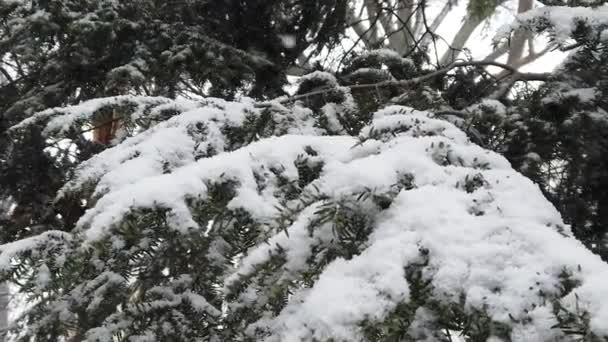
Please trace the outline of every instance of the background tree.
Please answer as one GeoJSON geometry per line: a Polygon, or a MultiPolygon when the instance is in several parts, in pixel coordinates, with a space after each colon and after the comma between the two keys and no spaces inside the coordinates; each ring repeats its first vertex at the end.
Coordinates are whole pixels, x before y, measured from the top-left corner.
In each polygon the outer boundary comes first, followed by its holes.
{"type": "Polygon", "coordinates": [[[540,184],[547,197],[559,208],[566,221],[572,225],[575,235],[591,249],[608,259],[607,248],[606,214],[608,207],[605,195],[608,176],[605,172],[606,138],[606,123],[605,114],[608,109],[605,102],[606,56],[607,38],[603,32],[606,28],[605,7],[596,7],[591,6],[585,9],[579,8],[574,22],[559,21],[557,16],[566,14],[572,9],[566,8],[538,9],[527,16],[518,26],[533,32],[549,31],[554,44],[570,50],[569,56],[553,74],[550,80],[535,90],[521,92],[514,106],[503,109],[497,121],[487,119],[496,113],[496,108],[477,109],[476,124],[488,134],[488,142],[493,141],[495,148],[509,158],[515,167],[540,184]],[[489,126],[502,127],[499,131],[489,132],[489,126]],[[564,36],[559,33],[572,30],[572,36],[564,36]]]}
{"type": "Polygon", "coordinates": [[[76,164],[102,149],[104,144],[109,144],[122,124],[119,108],[109,108],[96,114],[90,126],[94,132],[94,141],[82,138],[72,141],[72,150],[62,148],[63,158],[50,157],[44,147],[48,145],[41,131],[34,127],[25,135],[10,136],[6,134],[7,128],[38,111],[110,95],[143,94],[151,96],[212,95],[231,98],[238,92],[261,98],[281,95],[285,79],[285,70],[312,41],[320,46],[333,44],[340,34],[336,28],[344,14],[344,3],[340,1],[230,1],[219,3],[211,1],[87,1],[52,0],[43,2],[15,1],[0,1],[0,67],[4,80],[0,86],[2,100],[0,124],[0,198],[14,204],[7,224],[3,226],[3,241],[8,241],[32,230],[39,231],[51,227],[69,230],[82,212],[81,205],[76,202],[55,210],[51,204],[54,194],[76,164]]]}
{"type": "MultiPolygon", "coordinates": [[[[428,55],[428,62],[436,65],[445,66],[462,58],[470,44],[472,35],[485,23],[489,23],[500,9],[514,4],[513,14],[525,12],[533,7],[534,0],[507,1],[503,0],[472,0],[464,2],[452,1],[412,0],[364,0],[349,2],[346,31],[349,36],[354,36],[351,47],[337,46],[329,55],[339,61],[327,64],[340,68],[344,60],[342,55],[355,51],[384,48],[391,49],[400,55],[409,57],[419,54],[428,55]],[[458,6],[466,6],[465,14],[461,21],[454,20],[455,10],[458,6]],[[444,37],[438,33],[445,30],[446,25],[452,26],[457,25],[456,29],[451,28],[449,36],[444,37]]],[[[527,30],[519,30],[510,41],[503,41],[483,60],[496,61],[504,55],[509,55],[505,63],[518,68],[534,61],[548,53],[554,46],[546,46],[539,50],[535,48],[537,39],[527,30]]],[[[305,62],[311,60],[304,55],[297,63],[305,69],[310,69],[305,62]]]]}
{"type": "MultiPolygon", "coordinates": [[[[103,107],[120,104],[142,131],[83,162],[57,194],[57,200],[75,196],[89,207],[72,232],[50,231],[0,247],[0,268],[3,279],[17,281],[33,304],[13,327],[20,340],[55,340],[66,336],[76,341],[187,340],[394,340],[449,339],[454,330],[468,340],[541,338],[603,340],[607,332],[604,281],[608,266],[573,238],[555,210],[532,182],[513,170],[503,157],[470,143],[464,132],[429,112],[393,105],[366,117],[351,115],[357,107],[356,84],[344,87],[329,73],[315,72],[301,81],[304,87],[323,84],[326,100],[317,102],[314,91],[270,102],[231,102],[210,98],[197,101],[124,97],[101,99],[37,115],[13,129],[20,130],[32,125],[42,126],[48,137],[71,139],[103,107]],[[576,260],[563,252],[577,253],[576,260]]],[[[427,73],[390,86],[418,88],[438,73],[427,73]]]]}
{"type": "MultiPolygon", "coordinates": [[[[140,67],[154,48],[136,48],[135,60],[111,68],[92,89],[115,89],[120,96],[94,98],[72,106],[37,111],[56,101],[79,101],[80,88],[73,89],[73,98],[13,103],[29,110],[8,119],[30,116],[9,129],[3,147],[3,234],[0,249],[0,279],[15,283],[32,306],[10,327],[20,340],[174,340],[450,340],[454,331],[470,341],[535,339],[601,341],[608,337],[605,281],[608,266],[572,237],[576,236],[595,252],[603,253],[603,208],[605,104],[604,96],[606,8],[547,8],[523,12],[504,40],[530,41],[533,32],[550,32],[554,45],[572,54],[556,73],[521,72],[515,65],[487,60],[460,60],[437,66],[420,45],[410,55],[384,48],[343,56],[343,68],[333,74],[319,70],[302,76],[295,95],[275,98],[281,83],[257,79],[259,72],[288,69],[290,63],[278,64],[282,57],[261,54],[253,41],[239,42],[240,32],[225,32],[200,39],[186,34],[186,40],[230,50],[236,54],[215,71],[212,57],[198,61],[209,72],[196,81],[190,72],[191,65],[177,67],[169,74],[140,67]],[[88,135],[102,124],[112,124],[109,144],[94,144],[88,135]],[[574,229],[567,227],[543,194],[554,203],[574,229]],[[513,169],[511,165],[536,181],[542,190],[513,169]],[[509,159],[474,145],[471,141],[504,154],[509,159]],[[487,66],[499,67],[503,74],[489,74],[487,66]],[[540,87],[531,87],[530,81],[544,81],[540,87]]],[[[190,13],[171,12],[180,6],[161,12],[143,11],[145,20],[160,18],[159,32],[171,27],[169,41],[186,31],[190,13]]],[[[325,17],[314,28],[340,33],[338,21],[325,17]]],[[[293,34],[278,35],[277,45],[287,49],[295,44],[293,34]]],[[[50,8],[25,16],[29,21],[48,17],[50,8]]],[[[13,70],[6,75],[9,88],[20,91],[13,70]]],[[[234,17],[195,18],[197,25],[234,17]]],[[[55,41],[44,53],[51,56],[63,46],[55,41]]],[[[106,3],[112,11],[138,8],[106,3]]],[[[302,40],[302,46],[315,47],[315,40],[302,40]]],[[[80,25],[101,14],[93,11],[80,25]]],[[[254,5],[239,4],[237,13],[254,5]]],[[[17,69],[9,52],[6,61],[17,69]]],[[[417,13],[425,21],[424,5],[417,13]]],[[[332,43],[319,39],[319,48],[332,43]]],[[[130,19],[131,12],[115,12],[130,19]]],[[[156,28],[147,22],[137,27],[156,28]]]]}

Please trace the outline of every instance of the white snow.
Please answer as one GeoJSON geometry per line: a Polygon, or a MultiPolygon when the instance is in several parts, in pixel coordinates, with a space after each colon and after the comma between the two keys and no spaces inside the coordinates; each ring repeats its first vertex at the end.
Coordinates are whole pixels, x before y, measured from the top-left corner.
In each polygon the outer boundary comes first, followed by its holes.
{"type": "Polygon", "coordinates": [[[294,35],[286,34],[281,34],[283,35],[279,35],[280,41],[281,39],[282,44],[285,48],[290,49],[294,48],[296,45],[296,39],[294,35]]]}
{"type": "Polygon", "coordinates": [[[321,71],[314,71],[312,72],[307,74],[303,76],[298,79],[298,83],[302,83],[305,81],[309,81],[320,80],[325,82],[327,87],[328,86],[336,87],[340,86],[336,78],[332,73],[321,71]]]}
{"type": "MultiPolygon", "coordinates": [[[[608,266],[573,238],[554,207],[545,199],[537,186],[513,169],[503,157],[470,143],[464,133],[451,124],[407,107],[391,106],[375,114],[372,124],[363,129],[359,138],[347,136],[318,136],[312,128],[309,111],[296,106],[296,126],[285,135],[265,138],[235,150],[224,149],[225,138],[219,127],[243,124],[244,112],[260,113],[251,103],[221,103],[210,101],[206,106],[185,109],[183,113],[109,149],[83,164],[65,191],[72,191],[89,184],[95,185],[99,199],[79,221],[77,233],[90,243],[112,236],[112,227],[131,211],[140,208],[170,208],[169,224],[179,232],[192,228],[204,230],[208,227],[198,227],[186,202],[188,198],[207,199],[207,184],[224,180],[236,181],[236,195],[227,207],[243,209],[268,229],[269,243],[253,247],[225,279],[223,292],[227,293],[242,276],[255,276],[256,267],[270,260],[280,244],[286,261],[275,280],[279,282],[298,281],[315,247],[336,244],[331,222],[309,229],[320,208],[332,199],[348,199],[367,189],[382,192],[390,191],[404,173],[413,176],[414,189],[399,191],[389,209],[381,211],[365,200],[360,208],[373,224],[373,229],[361,252],[349,259],[337,258],[324,267],[312,288],[295,287],[286,307],[275,318],[268,313],[246,330],[252,334],[259,327],[271,333],[266,341],[294,341],[334,338],[351,341],[361,340],[360,322],[367,319],[381,319],[399,304],[410,300],[410,289],[404,269],[421,260],[421,247],[428,251],[429,262],[423,272],[431,281],[434,297],[445,303],[457,303],[464,294],[466,310],[485,310],[492,319],[513,326],[513,339],[519,341],[525,336],[561,336],[553,327],[550,303],[541,296],[559,296],[560,274],[566,272],[581,283],[560,302],[571,311],[579,307],[589,312],[591,330],[598,335],[608,335],[608,289],[608,266]],[[323,195],[309,203],[294,200],[285,203],[297,216],[286,232],[272,224],[280,213],[277,208],[283,199],[277,176],[267,170],[282,167],[284,176],[296,180],[299,172],[293,162],[308,148],[315,151],[314,160],[324,163],[320,177],[304,188],[304,195],[323,195]],[[194,152],[197,142],[213,146],[218,152],[195,161],[194,152]],[[198,136],[187,131],[196,122],[205,122],[209,133],[198,136]],[[260,191],[255,174],[263,175],[266,187],[260,191]],[[467,189],[467,183],[474,178],[481,180],[475,188],[467,189]],[[167,171],[161,167],[166,161],[172,166],[167,171]]],[[[0,247],[0,266],[5,270],[17,253],[48,238],[41,236],[0,247]]],[[[265,299],[255,296],[255,284],[244,290],[233,306],[252,305],[265,299]]],[[[186,297],[202,311],[211,310],[202,297],[187,292],[186,297]]],[[[167,292],[166,299],[155,304],[169,306],[181,297],[167,292]]],[[[418,323],[431,319],[421,310],[417,316],[418,323]]]]}
{"type": "MultiPolygon", "coordinates": [[[[136,136],[126,139],[118,148],[108,149],[96,155],[82,164],[76,172],[76,177],[64,187],[62,193],[76,187],[79,187],[88,182],[98,182],[97,193],[112,190],[145,178],[157,175],[174,168],[192,163],[198,153],[205,153],[210,149],[221,153],[225,148],[225,138],[220,128],[225,125],[232,126],[241,126],[248,111],[254,108],[246,103],[240,104],[235,103],[229,104],[222,100],[209,100],[209,105],[201,108],[193,108],[191,106],[175,107],[184,110],[183,114],[167,120],[136,136]],[[202,126],[203,133],[196,129],[197,124],[202,126]],[[200,144],[196,143],[202,140],[204,135],[205,141],[200,144]],[[230,106],[226,109],[220,106],[230,106]]],[[[168,105],[161,105],[155,108],[156,112],[166,109],[168,105]]],[[[54,126],[58,120],[52,120],[48,126],[54,126]]]]}
{"type": "MultiPolygon", "coordinates": [[[[606,290],[598,279],[608,276],[608,267],[573,238],[564,236],[569,231],[552,228],[562,224],[558,213],[542,196],[537,186],[513,170],[503,158],[467,143],[461,134],[447,133],[452,137],[412,137],[413,132],[449,132],[457,130],[449,124],[420,115],[395,115],[402,123],[418,123],[420,130],[413,129],[380,146],[378,153],[345,162],[329,161],[322,178],[316,183],[322,191],[334,196],[355,191],[365,185],[371,188],[386,187],[395,182],[395,175],[400,171],[412,172],[418,189],[401,192],[389,210],[382,214],[365,250],[350,260],[337,259],[325,268],[316,284],[310,289],[296,292],[289,304],[277,318],[260,320],[256,325],[269,327],[275,333],[269,341],[294,341],[335,337],[341,340],[358,340],[357,323],[367,318],[380,318],[401,301],[408,301],[408,287],[403,274],[404,267],[417,260],[420,245],[429,250],[430,264],[426,269],[434,287],[434,294],[448,302],[457,301],[460,294],[466,294],[468,308],[486,308],[494,320],[509,323],[511,318],[537,318],[539,322],[519,329],[532,329],[544,337],[556,333],[540,318],[547,309],[538,293],[556,293],[559,284],[557,277],[565,268],[584,283],[576,292],[586,300],[582,305],[592,313],[594,330],[607,333],[601,321],[607,317],[606,290]],[[433,143],[437,148],[443,142],[454,160],[460,159],[463,165],[442,167],[431,158],[433,143]],[[470,194],[456,186],[468,176],[481,173],[487,182],[484,187],[470,194]],[[489,163],[490,170],[475,169],[473,165],[481,161],[489,163]],[[483,211],[481,216],[472,215],[472,209],[483,211]],[[577,250],[572,254],[562,251],[577,250]],[[586,265],[579,271],[578,264],[586,265]]],[[[306,255],[305,246],[312,246],[315,239],[305,234],[300,235],[302,221],[297,221],[290,229],[294,233],[288,238],[279,233],[276,238],[287,251],[288,265],[297,264],[306,255]]],[[[268,251],[275,241],[255,249],[244,259],[237,273],[246,274],[271,255],[268,251]]],[[[304,221],[311,212],[302,212],[304,221]]]]}
{"type": "Polygon", "coordinates": [[[55,245],[62,245],[63,243],[72,239],[70,234],[60,231],[48,231],[38,235],[6,244],[0,245],[0,271],[5,271],[9,270],[12,264],[12,258],[24,252],[35,250],[41,247],[45,247],[49,248],[55,245]]]}
{"type": "Polygon", "coordinates": [[[142,111],[148,106],[156,106],[160,109],[167,109],[160,106],[163,105],[169,105],[177,110],[182,111],[186,109],[193,108],[197,106],[196,102],[185,100],[173,100],[161,97],[151,97],[141,96],[126,95],[114,97],[93,99],[74,106],[63,108],[54,108],[43,111],[31,116],[17,125],[11,128],[16,129],[44,120],[49,120],[44,131],[46,135],[55,134],[64,134],[79,121],[91,118],[98,110],[108,106],[134,104],[139,107],[132,115],[133,118],[137,118],[142,115],[142,111]]]}
{"type": "Polygon", "coordinates": [[[501,39],[509,35],[511,31],[521,27],[533,27],[538,24],[541,20],[547,20],[552,26],[551,30],[557,43],[564,44],[568,42],[572,33],[575,29],[578,21],[584,21],[593,26],[608,24],[608,5],[604,5],[597,7],[580,7],[558,6],[549,6],[536,8],[521,14],[517,15],[517,20],[513,23],[505,26],[501,28],[497,38],[501,39]]]}

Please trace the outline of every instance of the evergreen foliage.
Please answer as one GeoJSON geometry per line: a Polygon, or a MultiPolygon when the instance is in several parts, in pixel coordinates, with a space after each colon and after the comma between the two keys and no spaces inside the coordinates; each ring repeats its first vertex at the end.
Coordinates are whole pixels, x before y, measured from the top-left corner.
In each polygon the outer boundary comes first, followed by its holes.
{"type": "MultiPolygon", "coordinates": [[[[141,132],[121,135],[116,144],[79,165],[71,178],[58,193],[57,202],[72,196],[85,201],[88,208],[71,233],[50,231],[0,247],[3,279],[15,279],[34,304],[15,324],[18,340],[57,340],[61,335],[90,341],[225,340],[446,340],[453,330],[473,341],[495,338],[519,340],[525,335],[561,338],[583,334],[590,342],[606,334],[602,284],[608,267],[571,237],[555,209],[544,200],[538,188],[512,169],[504,158],[469,143],[464,132],[427,112],[392,106],[375,113],[355,137],[337,133],[328,125],[322,108],[316,111],[305,107],[303,100],[286,107],[275,101],[261,104],[247,99],[235,103],[211,98],[193,101],[127,96],[89,101],[75,107],[43,112],[13,128],[18,131],[42,125],[47,136],[59,141],[79,134],[83,124],[107,105],[131,109],[128,122],[138,123],[141,132]],[[565,249],[577,252],[576,261],[562,254],[565,249]]],[[[335,116],[344,122],[354,106],[333,102],[335,116]]],[[[333,82],[327,75],[319,73],[302,83],[333,82]]],[[[333,87],[341,99],[349,99],[344,87],[333,87]]]]}
{"type": "MultiPolygon", "coordinates": [[[[46,109],[73,104],[86,100],[108,96],[134,94],[174,98],[178,95],[202,89],[199,93],[231,98],[238,92],[261,98],[282,95],[281,87],[286,83],[285,70],[314,41],[318,48],[333,44],[340,35],[340,22],[345,10],[343,1],[172,1],[73,1],[69,0],[23,1],[0,1],[0,69],[7,78],[0,85],[0,199],[18,206],[10,223],[3,226],[4,242],[23,236],[32,224],[38,231],[52,228],[69,230],[82,212],[78,201],[51,208],[53,195],[70,175],[73,165],[88,159],[103,148],[82,137],[71,140],[76,149],[64,152],[65,159],[50,158],[44,150],[45,138],[35,126],[26,134],[7,135],[8,128],[35,113],[46,109]],[[288,37],[294,44],[286,44],[283,37],[288,37]]],[[[90,126],[97,127],[116,119],[107,111],[98,113],[90,126]]]]}
{"type": "Polygon", "coordinates": [[[606,154],[608,150],[607,130],[608,118],[607,89],[608,69],[608,20],[605,16],[607,12],[605,6],[600,8],[572,8],[562,7],[542,9],[526,14],[521,23],[539,32],[547,31],[555,43],[564,48],[576,47],[560,67],[554,72],[550,81],[545,83],[536,90],[521,92],[519,97],[511,107],[493,103],[469,108],[473,123],[478,130],[483,132],[487,144],[507,157],[516,168],[539,184],[547,197],[559,209],[567,223],[571,224],[575,235],[592,250],[608,261],[608,200],[607,194],[608,179],[606,154]]]}
{"type": "MultiPolygon", "coordinates": [[[[504,35],[522,27],[550,35],[553,44],[570,53],[568,59],[536,88],[515,88],[511,99],[502,91],[527,78],[506,66],[507,77],[499,80],[473,61],[435,70],[424,50],[403,56],[385,48],[346,56],[340,72],[316,71],[300,77],[294,97],[282,96],[286,68],[306,49],[321,49],[339,42],[346,14],[346,1],[180,1],[0,1],[0,53],[3,65],[15,67],[0,90],[3,134],[0,147],[0,280],[14,284],[29,304],[9,328],[11,341],[450,341],[457,335],[467,341],[608,341],[608,270],[607,123],[608,7],[589,1],[586,7],[544,7],[522,14],[504,35]],[[117,126],[106,146],[90,140],[91,131],[108,122],[117,126]]],[[[495,1],[469,1],[471,15],[487,16],[495,1]]]]}

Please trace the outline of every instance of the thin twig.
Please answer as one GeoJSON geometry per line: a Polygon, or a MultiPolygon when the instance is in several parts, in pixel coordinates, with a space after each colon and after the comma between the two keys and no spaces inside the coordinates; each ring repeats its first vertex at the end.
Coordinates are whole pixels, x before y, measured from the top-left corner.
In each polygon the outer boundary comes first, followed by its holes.
{"type": "MultiPolygon", "coordinates": [[[[534,80],[545,81],[549,79],[551,75],[550,73],[521,73],[515,68],[506,64],[493,61],[469,61],[465,62],[455,62],[448,66],[427,74],[415,78],[403,80],[388,80],[375,83],[349,85],[343,87],[350,89],[365,89],[379,87],[393,86],[406,87],[425,82],[436,77],[447,73],[455,68],[475,66],[479,67],[494,66],[502,68],[517,76],[516,80],[523,80],[530,81],[534,80]]],[[[321,95],[336,89],[335,87],[326,87],[312,92],[300,94],[267,102],[256,104],[257,107],[267,107],[271,106],[273,102],[284,103],[288,103],[307,98],[317,95],[321,95]]]]}
{"type": "MultiPolygon", "coordinates": [[[[344,63],[347,57],[348,58],[350,54],[356,47],[359,43],[359,42],[363,41],[368,38],[364,37],[367,36],[370,31],[374,30],[375,26],[379,19],[379,15],[376,15],[373,22],[370,21],[370,25],[369,28],[364,31],[358,38],[350,49],[343,56],[338,64],[337,70],[339,70],[344,63]]],[[[369,18],[369,13],[368,16],[369,18]]]]}
{"type": "Polygon", "coordinates": [[[436,62],[438,67],[440,66],[440,60],[438,54],[436,41],[436,37],[435,33],[431,30],[428,24],[425,11],[424,10],[425,5],[426,7],[426,2],[425,0],[421,0],[421,3],[423,7],[422,15],[423,17],[423,21],[425,28],[426,32],[430,33],[433,44],[434,53],[436,58],[436,62]]]}

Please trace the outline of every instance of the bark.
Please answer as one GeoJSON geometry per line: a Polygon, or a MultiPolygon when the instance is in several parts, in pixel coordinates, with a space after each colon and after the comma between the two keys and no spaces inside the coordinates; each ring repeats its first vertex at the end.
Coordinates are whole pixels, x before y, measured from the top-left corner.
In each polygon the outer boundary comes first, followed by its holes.
{"type": "Polygon", "coordinates": [[[93,132],[93,141],[97,143],[105,145],[109,145],[114,137],[117,131],[121,126],[120,114],[114,109],[110,109],[105,112],[97,117],[93,123],[94,127],[93,132]]]}
{"type": "MultiPolygon", "coordinates": [[[[412,30],[414,34],[415,40],[420,39],[423,30],[424,24],[424,20],[423,11],[426,9],[422,7],[425,4],[419,4],[418,10],[416,12],[415,21],[415,25],[414,25],[412,30]]],[[[415,45],[413,41],[411,45],[415,45]]]]}
{"type": "MultiPolygon", "coordinates": [[[[490,61],[465,61],[463,62],[456,62],[433,72],[412,79],[396,80],[395,79],[373,83],[348,85],[347,88],[352,89],[375,89],[387,86],[408,87],[417,86],[422,83],[430,81],[438,76],[442,76],[455,68],[471,66],[477,66],[481,67],[494,66],[501,68],[507,71],[510,75],[515,76],[510,78],[513,83],[521,80],[526,81],[548,81],[552,75],[551,73],[519,73],[517,69],[506,64],[490,61]]],[[[326,89],[315,90],[307,93],[296,95],[279,100],[279,103],[288,103],[318,95],[324,94],[332,90],[326,89]]],[[[255,106],[259,107],[267,107],[272,106],[271,101],[266,103],[260,103],[255,106]]]]}
{"type": "Polygon", "coordinates": [[[409,32],[414,32],[411,18],[414,10],[414,0],[399,0],[398,3],[399,9],[398,11],[399,19],[397,23],[398,27],[405,25],[396,36],[398,37],[397,45],[393,49],[402,55],[403,54],[410,50],[416,37],[415,32],[413,38],[409,32]]]}
{"type": "MultiPolygon", "coordinates": [[[[488,18],[491,14],[487,16],[483,17],[476,16],[468,14],[453,40],[447,52],[442,56],[440,64],[442,65],[448,65],[456,60],[462,51],[470,37],[475,30],[482,22],[488,18]]],[[[493,9],[490,13],[493,13],[497,7],[501,4],[505,2],[505,0],[498,0],[493,9]]]]}
{"type": "MultiPolygon", "coordinates": [[[[389,47],[396,51],[403,50],[407,46],[407,42],[404,37],[404,35],[409,35],[408,31],[409,27],[404,27],[395,33],[396,29],[402,26],[402,23],[397,19],[406,20],[408,18],[395,18],[395,12],[392,12],[392,8],[388,10],[383,8],[379,0],[366,0],[365,3],[366,9],[370,18],[377,18],[376,25],[379,23],[385,35],[388,39],[389,47]]],[[[376,37],[379,31],[376,28],[376,37]]],[[[404,0],[408,2],[412,0],[404,0]]]]}
{"type": "Polygon", "coordinates": [[[365,0],[364,5],[369,19],[369,23],[370,27],[369,34],[373,42],[377,42],[379,36],[378,31],[378,23],[381,19],[381,12],[379,7],[375,0],[365,0]]]}
{"type": "Polygon", "coordinates": [[[9,301],[9,289],[7,283],[1,283],[0,286],[0,340],[4,340],[6,334],[6,330],[8,327],[9,301]]]}
{"type": "Polygon", "coordinates": [[[456,0],[448,0],[440,12],[435,18],[431,24],[429,28],[433,31],[437,30],[439,26],[445,19],[456,3],[456,0]]]}
{"type": "MultiPolygon", "coordinates": [[[[517,29],[514,33],[511,39],[507,64],[514,66],[522,59],[523,55],[524,48],[527,40],[532,38],[527,30],[523,29],[517,29]]],[[[525,12],[532,9],[534,0],[519,0],[518,9],[518,14],[525,12]]],[[[534,51],[529,51],[530,55],[532,55],[534,51]]]]}
{"type": "Polygon", "coordinates": [[[449,49],[445,52],[440,61],[440,65],[444,66],[448,65],[452,63],[457,59],[465,45],[474,31],[485,18],[481,18],[474,16],[469,15],[466,18],[451,43],[449,49]]]}
{"type": "Polygon", "coordinates": [[[502,44],[498,46],[495,50],[483,59],[485,61],[494,61],[509,51],[509,47],[508,43],[502,43],[502,44]]]}
{"type": "Polygon", "coordinates": [[[68,339],[69,342],[80,342],[84,341],[84,337],[82,333],[78,333],[68,339]]]}
{"type": "MultiPolygon", "coordinates": [[[[537,53],[536,52],[532,52],[525,56],[517,60],[511,64],[507,64],[509,65],[516,69],[533,62],[539,58],[543,56],[550,51],[551,51],[552,47],[553,46],[549,45],[546,47],[541,51],[537,53]]],[[[503,72],[497,75],[499,79],[506,76],[506,75],[503,70],[503,72]]]]}
{"type": "MultiPolygon", "coordinates": [[[[374,35],[374,29],[370,29],[366,28],[363,24],[364,20],[360,18],[361,14],[358,17],[356,14],[354,8],[350,7],[348,12],[349,24],[353,29],[359,38],[364,44],[367,49],[371,49],[377,42],[374,35]]],[[[368,14],[369,26],[374,24],[368,14]]]]}

